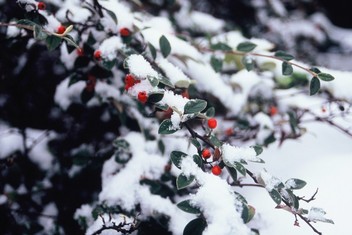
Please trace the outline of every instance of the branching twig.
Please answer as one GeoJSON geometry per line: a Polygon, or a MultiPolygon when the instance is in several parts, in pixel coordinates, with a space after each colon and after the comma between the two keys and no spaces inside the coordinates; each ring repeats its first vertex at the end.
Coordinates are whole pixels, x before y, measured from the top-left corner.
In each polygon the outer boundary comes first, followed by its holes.
{"type": "Polygon", "coordinates": [[[303,197],[297,197],[298,200],[300,200],[304,201],[308,203],[316,199],[315,196],[316,196],[318,192],[318,188],[317,188],[314,194],[308,199],[304,199],[304,195],[303,197]]]}

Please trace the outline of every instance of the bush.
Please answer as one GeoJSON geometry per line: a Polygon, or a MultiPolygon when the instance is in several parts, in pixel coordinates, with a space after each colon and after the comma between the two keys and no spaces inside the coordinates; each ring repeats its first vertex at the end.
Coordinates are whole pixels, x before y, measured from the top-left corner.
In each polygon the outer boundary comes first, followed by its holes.
{"type": "Polygon", "coordinates": [[[255,187],[266,190],[278,208],[283,208],[294,215],[295,226],[301,219],[319,234],[313,222],[334,222],[326,217],[323,209],[314,207],[306,208],[307,204],[316,197],[316,193],[308,200],[295,193],[307,184],[304,180],[293,178],[282,181],[265,170],[254,172],[251,166],[264,163],[260,156],[264,148],[275,142],[283,143],[286,139],[297,139],[307,131],[301,125],[308,116],[349,132],[333,122],[333,116],[344,114],[349,98],[338,92],[340,83],[331,75],[334,71],[308,66],[296,60],[290,53],[280,50],[267,40],[254,38],[248,39],[223,20],[195,10],[187,1],[59,1],[37,2],[33,0],[18,0],[3,4],[4,11],[1,15],[1,48],[4,56],[0,62],[1,76],[0,85],[1,129],[0,144],[1,178],[0,213],[3,224],[0,230],[3,234],[109,234],[231,234],[259,234],[258,230],[248,224],[255,216],[256,209],[236,190],[240,187],[255,187]],[[288,101],[280,97],[289,96],[306,98],[312,94],[323,104],[315,110],[307,109],[300,99],[288,101]],[[332,111],[335,105],[340,111],[332,111]]]}

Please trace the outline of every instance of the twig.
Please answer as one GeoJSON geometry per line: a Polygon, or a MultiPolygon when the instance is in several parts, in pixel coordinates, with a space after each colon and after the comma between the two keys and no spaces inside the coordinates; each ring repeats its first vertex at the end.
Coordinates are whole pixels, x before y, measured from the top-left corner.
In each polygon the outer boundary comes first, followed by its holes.
{"type": "Polygon", "coordinates": [[[303,197],[297,197],[298,200],[300,200],[304,201],[308,203],[316,199],[315,196],[316,196],[318,192],[318,187],[315,192],[311,197],[312,198],[306,199],[305,200],[303,195],[303,197]]]}

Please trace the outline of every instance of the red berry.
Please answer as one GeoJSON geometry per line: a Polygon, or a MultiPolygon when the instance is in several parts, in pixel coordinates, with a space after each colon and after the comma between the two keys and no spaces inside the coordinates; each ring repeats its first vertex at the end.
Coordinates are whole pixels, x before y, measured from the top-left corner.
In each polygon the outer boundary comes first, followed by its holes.
{"type": "Polygon", "coordinates": [[[217,120],[214,118],[210,118],[208,121],[208,127],[212,129],[215,129],[217,126],[217,120]]]}
{"type": "Polygon", "coordinates": [[[101,60],[101,51],[100,50],[96,50],[94,53],[94,58],[97,60],[101,60]]]}
{"type": "Polygon", "coordinates": [[[96,77],[92,75],[88,75],[87,81],[86,84],[86,90],[89,92],[93,92],[95,88],[96,84],[96,77]]]}
{"type": "Polygon", "coordinates": [[[216,165],[212,167],[212,173],[215,175],[220,175],[222,171],[223,170],[219,167],[221,166],[216,165]]]}
{"type": "Polygon", "coordinates": [[[323,106],[321,109],[321,110],[324,114],[326,112],[326,108],[323,106]]]}
{"type": "Polygon", "coordinates": [[[126,37],[130,36],[130,30],[127,28],[121,28],[120,31],[119,30],[121,36],[126,37]]]}
{"type": "Polygon", "coordinates": [[[63,34],[66,30],[66,27],[62,25],[60,25],[57,30],[58,35],[59,34],[63,34]]]}
{"type": "Polygon", "coordinates": [[[225,131],[225,132],[227,136],[231,136],[235,133],[234,132],[233,128],[227,128],[225,131]]]}
{"type": "Polygon", "coordinates": [[[209,149],[205,148],[205,150],[204,148],[202,152],[202,156],[205,160],[206,159],[211,157],[211,153],[209,149]]]}
{"type": "Polygon", "coordinates": [[[77,48],[76,52],[78,56],[84,56],[84,53],[83,48],[77,48]]]}
{"type": "Polygon", "coordinates": [[[38,9],[41,10],[45,10],[46,6],[47,5],[43,2],[38,2],[38,9]]]}
{"type": "Polygon", "coordinates": [[[129,87],[133,87],[131,86],[135,85],[136,81],[133,75],[131,74],[127,74],[125,77],[125,84],[129,86],[129,87]]]}
{"type": "Polygon", "coordinates": [[[270,115],[273,116],[277,114],[278,112],[278,111],[277,107],[273,106],[271,106],[269,112],[270,115]]]}
{"type": "Polygon", "coordinates": [[[140,102],[142,103],[146,103],[148,98],[147,93],[144,91],[142,91],[138,93],[138,97],[137,97],[140,102]]]}

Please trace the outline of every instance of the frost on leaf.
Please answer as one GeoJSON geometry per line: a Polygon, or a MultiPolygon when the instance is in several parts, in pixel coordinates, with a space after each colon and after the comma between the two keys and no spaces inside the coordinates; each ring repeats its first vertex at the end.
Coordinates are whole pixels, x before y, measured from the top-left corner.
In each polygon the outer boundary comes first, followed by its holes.
{"type": "Polygon", "coordinates": [[[334,224],[333,220],[325,218],[325,215],[326,213],[322,208],[312,207],[309,212],[308,214],[308,218],[310,221],[317,222],[317,221],[329,223],[334,224]]]}

